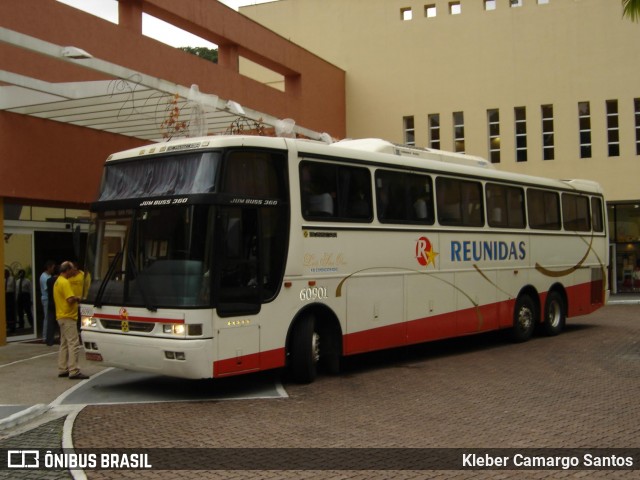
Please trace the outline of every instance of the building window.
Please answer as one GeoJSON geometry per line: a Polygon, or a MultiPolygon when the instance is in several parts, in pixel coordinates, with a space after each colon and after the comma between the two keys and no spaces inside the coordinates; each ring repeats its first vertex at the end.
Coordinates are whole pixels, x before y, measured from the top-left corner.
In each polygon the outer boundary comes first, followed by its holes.
{"type": "Polygon", "coordinates": [[[449,2],[449,13],[452,15],[457,15],[461,13],[461,3],[460,1],[457,1],[453,2],[449,2]]]}
{"type": "Polygon", "coordinates": [[[487,11],[491,11],[496,9],[496,0],[484,0],[484,10],[487,11]]]}
{"type": "Polygon", "coordinates": [[[640,98],[636,98],[634,101],[634,105],[635,127],[636,151],[636,155],[640,155],[640,98]]]}
{"type": "Polygon", "coordinates": [[[541,105],[542,127],[543,159],[546,160],[554,160],[554,130],[553,109],[553,105],[541,105]]]}
{"type": "Polygon", "coordinates": [[[488,132],[489,152],[489,156],[491,163],[500,163],[500,128],[499,109],[489,109],[487,112],[488,132]]]}
{"type": "Polygon", "coordinates": [[[435,4],[431,4],[429,5],[425,5],[424,9],[425,15],[425,17],[429,18],[433,18],[437,16],[436,6],[435,4]]]}
{"type": "Polygon", "coordinates": [[[454,152],[464,153],[465,151],[464,119],[464,115],[463,112],[454,112],[453,115],[454,139],[454,152]]]}
{"type": "Polygon", "coordinates": [[[403,117],[404,133],[404,144],[409,145],[415,145],[415,138],[414,117],[412,116],[403,117]]]}
{"type": "Polygon", "coordinates": [[[578,102],[579,124],[580,152],[580,158],[592,158],[591,126],[590,109],[590,102],[578,102]]]}
{"type": "Polygon", "coordinates": [[[412,19],[412,8],[408,7],[406,8],[401,8],[400,11],[401,20],[403,21],[407,21],[412,19]]]}
{"type": "Polygon", "coordinates": [[[510,6],[511,8],[520,7],[523,5],[523,0],[510,0],[510,6]]]}
{"type": "Polygon", "coordinates": [[[618,107],[618,100],[607,100],[606,103],[607,127],[608,149],[608,156],[612,157],[616,157],[620,155],[619,130],[618,107]]]}
{"type": "Polygon", "coordinates": [[[516,162],[524,162],[528,160],[527,155],[527,137],[526,114],[526,107],[514,107],[515,125],[515,135],[516,157],[516,162]]]}
{"type": "Polygon", "coordinates": [[[440,136],[440,114],[428,114],[429,134],[429,147],[436,149],[441,149],[440,136]]]}

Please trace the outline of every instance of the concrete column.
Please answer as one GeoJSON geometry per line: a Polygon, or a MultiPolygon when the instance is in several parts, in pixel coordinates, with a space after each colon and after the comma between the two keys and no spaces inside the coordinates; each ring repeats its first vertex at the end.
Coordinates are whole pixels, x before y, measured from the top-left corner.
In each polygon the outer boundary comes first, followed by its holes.
{"type": "Polygon", "coordinates": [[[218,49],[218,65],[227,69],[229,69],[235,72],[239,72],[239,59],[238,46],[233,44],[227,45],[220,45],[218,49]]]}
{"type": "MultiPolygon", "coordinates": [[[[5,297],[5,286],[4,281],[1,282],[0,291],[0,346],[6,345],[6,331],[7,327],[5,297]]],[[[3,266],[3,279],[4,279],[5,249],[4,248],[4,199],[0,196],[0,232],[2,232],[2,238],[0,238],[0,262],[3,266]]]]}
{"type": "Polygon", "coordinates": [[[143,0],[118,0],[118,12],[119,18],[118,22],[121,27],[129,29],[138,34],[142,34],[142,24],[143,0]]]}

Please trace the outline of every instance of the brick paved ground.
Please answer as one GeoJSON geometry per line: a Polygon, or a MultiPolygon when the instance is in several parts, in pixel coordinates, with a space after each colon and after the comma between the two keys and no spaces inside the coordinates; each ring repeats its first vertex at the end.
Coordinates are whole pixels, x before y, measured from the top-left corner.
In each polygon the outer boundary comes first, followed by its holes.
{"type": "MultiPolygon", "coordinates": [[[[610,306],[589,316],[570,321],[566,332],[556,338],[537,337],[525,344],[511,344],[499,333],[422,345],[350,359],[340,376],[322,376],[312,385],[285,384],[289,399],[89,406],[77,418],[73,434],[76,448],[268,448],[285,447],[332,448],[342,447],[483,448],[640,448],[640,306],[610,306]]],[[[221,478],[386,479],[456,478],[483,479],[522,478],[638,478],[638,471],[332,471],[231,471],[207,472],[185,471],[86,471],[89,480],[119,478],[221,478]]]]}
{"type": "MultiPolygon", "coordinates": [[[[640,448],[640,309],[636,306],[610,306],[592,315],[571,320],[565,333],[555,338],[538,337],[524,344],[511,344],[499,333],[435,343],[350,359],[340,376],[323,376],[311,385],[285,384],[289,399],[141,405],[89,406],[79,415],[74,432],[75,447],[229,447],[238,448],[261,447],[392,447],[531,448],[545,447],[640,448]]],[[[299,471],[251,472],[207,472],[205,478],[379,478],[511,478],[516,473],[507,471],[443,472],[299,471]]],[[[598,472],[518,471],[518,478],[616,478],[636,476],[637,472],[598,472]]],[[[151,478],[203,478],[203,472],[145,472],[151,478]]],[[[87,472],[90,479],[115,478],[108,472],[87,472]]],[[[138,478],[141,472],[131,473],[130,478],[138,478]]]]}

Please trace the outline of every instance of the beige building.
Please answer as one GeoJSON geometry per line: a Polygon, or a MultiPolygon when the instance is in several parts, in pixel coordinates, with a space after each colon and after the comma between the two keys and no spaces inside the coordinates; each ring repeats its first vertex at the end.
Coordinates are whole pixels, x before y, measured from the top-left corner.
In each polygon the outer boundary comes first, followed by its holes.
{"type": "Polygon", "coordinates": [[[640,258],[640,25],[622,17],[621,1],[615,0],[283,0],[243,8],[239,11],[346,71],[347,136],[352,137],[381,137],[397,142],[469,153],[491,159],[499,169],[556,178],[585,178],[600,181],[607,195],[611,230],[613,275],[617,278],[611,289],[621,291],[640,290],[640,280],[633,282],[633,270],[640,258]]]}

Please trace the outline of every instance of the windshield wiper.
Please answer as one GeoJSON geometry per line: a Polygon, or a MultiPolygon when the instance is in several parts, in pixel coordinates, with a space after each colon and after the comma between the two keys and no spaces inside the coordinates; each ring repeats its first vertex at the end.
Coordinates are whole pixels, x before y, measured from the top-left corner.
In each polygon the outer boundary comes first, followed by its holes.
{"type": "Polygon", "coordinates": [[[124,254],[122,250],[117,253],[100,285],[98,292],[94,301],[94,306],[98,308],[102,308],[102,299],[107,286],[110,280],[113,276],[115,269],[124,254]]]}
{"type": "Polygon", "coordinates": [[[129,263],[127,264],[131,266],[133,277],[138,279],[136,284],[140,291],[145,306],[148,310],[153,312],[157,311],[157,306],[151,303],[144,287],[144,283],[141,279],[132,255],[130,251],[127,256],[129,263]]]}

